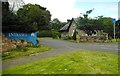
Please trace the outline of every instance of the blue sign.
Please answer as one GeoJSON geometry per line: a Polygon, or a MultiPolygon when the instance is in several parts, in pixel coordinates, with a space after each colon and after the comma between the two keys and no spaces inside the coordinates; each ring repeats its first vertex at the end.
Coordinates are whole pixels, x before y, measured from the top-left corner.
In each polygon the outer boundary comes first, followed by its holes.
{"type": "Polygon", "coordinates": [[[24,40],[28,42],[32,42],[34,46],[35,45],[37,44],[37,36],[38,32],[34,32],[32,33],[6,33],[5,36],[6,37],[10,39],[20,40],[24,40]]]}
{"type": "Polygon", "coordinates": [[[116,19],[112,19],[112,22],[115,23],[116,21],[116,19]]]}

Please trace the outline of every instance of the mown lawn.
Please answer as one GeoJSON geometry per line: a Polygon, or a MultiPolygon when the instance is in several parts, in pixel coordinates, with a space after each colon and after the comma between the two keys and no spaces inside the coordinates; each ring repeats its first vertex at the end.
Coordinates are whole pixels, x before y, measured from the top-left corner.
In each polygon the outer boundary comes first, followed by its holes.
{"type": "Polygon", "coordinates": [[[47,46],[39,45],[40,46],[26,47],[22,48],[18,48],[9,52],[6,52],[2,54],[2,60],[6,60],[10,59],[19,58],[27,56],[35,55],[43,52],[50,51],[51,49],[51,48],[47,46]]]}
{"type": "Polygon", "coordinates": [[[106,52],[91,51],[83,50],[83,51],[67,53],[65,54],[53,57],[39,61],[34,62],[30,63],[29,63],[22,65],[7,69],[3,71],[3,74],[118,74],[118,54],[114,54],[106,52]]]}

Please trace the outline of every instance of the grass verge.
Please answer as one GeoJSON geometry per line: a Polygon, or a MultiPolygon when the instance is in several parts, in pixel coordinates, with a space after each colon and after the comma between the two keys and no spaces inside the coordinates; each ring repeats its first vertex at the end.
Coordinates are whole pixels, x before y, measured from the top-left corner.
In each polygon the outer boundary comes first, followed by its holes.
{"type": "Polygon", "coordinates": [[[9,52],[4,52],[2,55],[2,60],[6,60],[15,58],[19,58],[27,56],[35,55],[43,52],[51,50],[51,48],[46,46],[40,45],[41,46],[30,47],[18,48],[9,52]]]}
{"type": "Polygon", "coordinates": [[[120,39],[112,39],[111,42],[120,42],[120,39]]]}
{"type": "MultiPolygon", "coordinates": [[[[104,41],[108,43],[120,42],[120,39],[113,39],[109,40],[104,41]]],[[[76,40],[72,40],[68,39],[67,41],[77,43],[76,40]]],[[[82,43],[86,43],[84,42],[82,42],[82,43]]],[[[95,41],[95,43],[96,43],[96,42],[95,41]]],[[[103,43],[104,43],[104,42],[103,41],[103,43]]],[[[81,43],[81,42],[80,42],[80,43],[81,43]]]]}
{"type": "Polygon", "coordinates": [[[53,57],[39,61],[34,62],[25,64],[23,65],[18,66],[10,68],[7,69],[3,71],[3,74],[118,74],[118,54],[114,54],[106,52],[91,51],[83,50],[83,51],[67,53],[65,54],[53,57]]]}

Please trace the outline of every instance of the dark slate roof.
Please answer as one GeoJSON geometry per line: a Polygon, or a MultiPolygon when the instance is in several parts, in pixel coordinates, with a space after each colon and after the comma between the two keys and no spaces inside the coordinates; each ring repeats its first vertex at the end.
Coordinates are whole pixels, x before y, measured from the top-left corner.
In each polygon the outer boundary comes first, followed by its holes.
{"type": "Polygon", "coordinates": [[[60,29],[60,31],[64,31],[68,30],[68,26],[69,27],[71,22],[69,22],[71,21],[67,22],[67,24],[60,29]]]}
{"type": "Polygon", "coordinates": [[[69,31],[69,29],[73,21],[75,21],[76,25],[77,23],[76,24],[77,20],[76,18],[72,18],[71,20],[68,20],[67,24],[60,29],[59,32],[65,31],[69,31]]]}
{"type": "Polygon", "coordinates": [[[63,31],[68,31],[72,23],[73,19],[73,18],[70,20],[68,20],[67,24],[64,26],[59,30],[60,32],[63,31]]]}

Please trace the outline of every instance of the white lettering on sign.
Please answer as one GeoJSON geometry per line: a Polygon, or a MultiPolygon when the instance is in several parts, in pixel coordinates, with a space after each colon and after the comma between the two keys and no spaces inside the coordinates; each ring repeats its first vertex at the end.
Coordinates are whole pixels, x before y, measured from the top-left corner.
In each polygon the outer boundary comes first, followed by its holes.
{"type": "Polygon", "coordinates": [[[24,34],[21,35],[24,36],[24,34]]]}
{"type": "Polygon", "coordinates": [[[13,36],[12,32],[11,35],[12,36],[13,36]]]}
{"type": "Polygon", "coordinates": [[[21,34],[18,35],[21,36],[21,34]]]}
{"type": "Polygon", "coordinates": [[[18,36],[18,34],[16,33],[14,33],[14,36],[18,36]]]}
{"type": "Polygon", "coordinates": [[[9,36],[12,36],[10,34],[9,32],[9,36]]]}
{"type": "Polygon", "coordinates": [[[31,36],[34,36],[34,33],[31,33],[31,36]]]}
{"type": "MultiPolygon", "coordinates": [[[[8,36],[27,36],[29,34],[19,33],[8,33],[8,36]]],[[[34,33],[31,33],[31,36],[34,36],[34,33]]]]}

